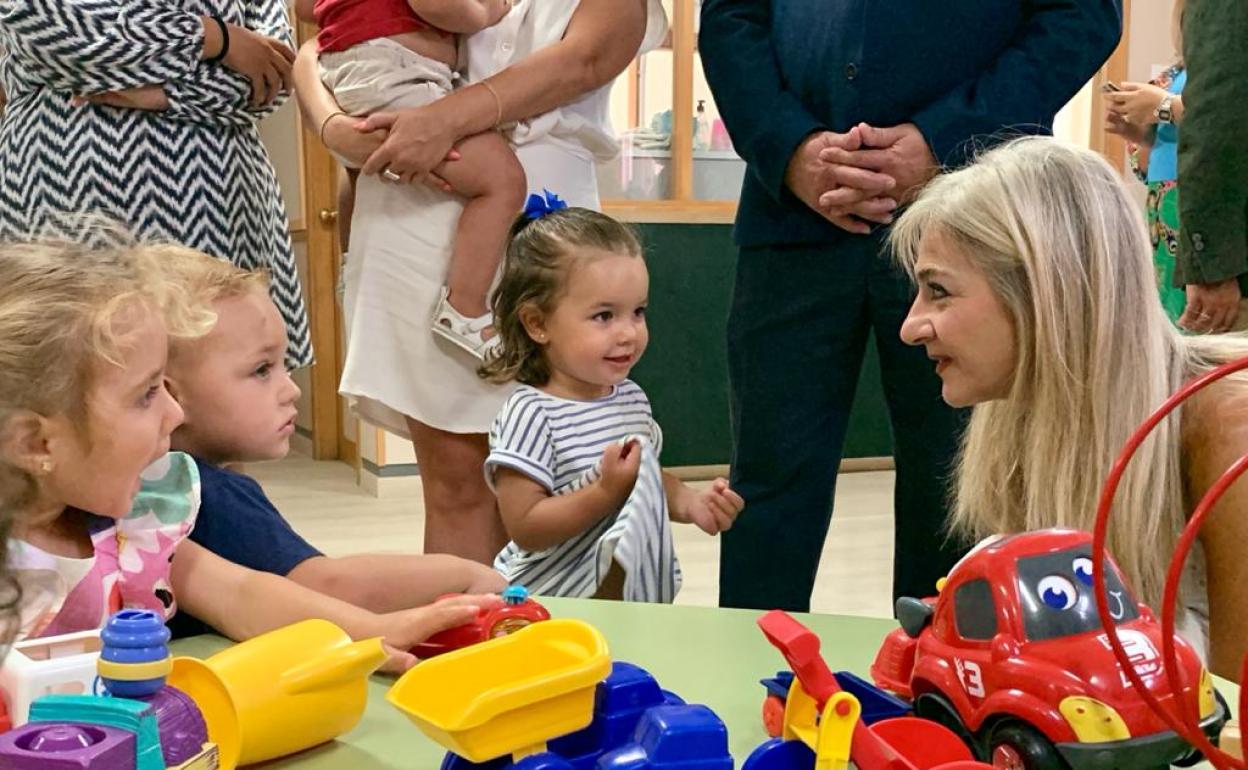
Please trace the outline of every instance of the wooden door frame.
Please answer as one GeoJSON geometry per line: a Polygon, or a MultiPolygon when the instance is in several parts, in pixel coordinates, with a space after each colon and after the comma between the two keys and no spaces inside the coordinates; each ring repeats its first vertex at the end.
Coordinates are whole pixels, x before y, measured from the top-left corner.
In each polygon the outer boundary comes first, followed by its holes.
{"type": "MultiPolygon", "coordinates": [[[[310,371],[313,457],[318,460],[341,459],[352,464],[358,463],[358,446],[345,436],[344,416],[338,386],[345,358],[345,347],[341,336],[342,318],[336,295],[340,266],[338,222],[338,165],[316,135],[314,127],[305,125],[300,114],[300,144],[307,265],[307,301],[310,333],[316,360],[310,371]]],[[[315,25],[297,22],[297,37],[300,43],[315,36],[315,25]]]]}
{"type": "Polygon", "coordinates": [[[1104,129],[1105,103],[1101,86],[1108,81],[1118,83],[1127,79],[1128,71],[1131,12],[1131,0],[1122,0],[1122,34],[1117,46],[1097,75],[1094,81],[1093,106],[1091,118],[1092,124],[1089,134],[1091,149],[1098,151],[1108,159],[1116,168],[1126,169],[1126,144],[1122,137],[1111,134],[1104,129]]]}

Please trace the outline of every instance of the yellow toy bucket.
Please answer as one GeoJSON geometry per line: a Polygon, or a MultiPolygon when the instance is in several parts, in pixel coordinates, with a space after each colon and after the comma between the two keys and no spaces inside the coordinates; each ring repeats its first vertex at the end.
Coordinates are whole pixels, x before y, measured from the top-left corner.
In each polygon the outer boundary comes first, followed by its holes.
{"type": "Polygon", "coordinates": [[[455,754],[477,763],[508,755],[518,758],[545,750],[545,741],[588,727],[593,715],[595,686],[609,674],[611,665],[604,637],[595,628],[579,620],[557,619],[531,625],[515,633],[425,661],[407,672],[390,690],[386,698],[431,738],[455,754]]]}
{"type": "Polygon", "coordinates": [[[362,716],[366,705],[368,676],[387,659],[380,639],[352,642],[349,636],[335,625],[325,620],[307,620],[254,638],[227,649],[203,661],[184,657],[176,658],[167,683],[191,696],[203,713],[210,740],[219,746],[220,770],[226,770],[287,755],[323,743],[351,730],[362,716]]]}

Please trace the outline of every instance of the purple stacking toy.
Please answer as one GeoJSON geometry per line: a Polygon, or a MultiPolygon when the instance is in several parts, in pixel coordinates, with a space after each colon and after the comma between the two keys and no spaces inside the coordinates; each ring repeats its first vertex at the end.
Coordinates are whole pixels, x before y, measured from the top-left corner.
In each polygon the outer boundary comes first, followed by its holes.
{"type": "Polygon", "coordinates": [[[41,698],[48,710],[43,721],[35,721],[0,736],[0,770],[134,770],[139,756],[149,757],[158,751],[165,767],[177,767],[201,754],[208,739],[207,728],[201,712],[192,699],[180,690],[166,685],[164,673],[170,659],[167,643],[169,636],[162,619],[153,612],[126,610],[115,614],[102,632],[100,679],[108,695],[90,696],[49,696],[65,700],[54,704],[41,698]],[[91,722],[96,720],[83,716],[84,712],[108,711],[109,702],[148,725],[154,722],[159,734],[159,748],[151,728],[136,732],[91,722]],[[55,718],[64,715],[66,722],[55,718]]]}
{"type": "Polygon", "coordinates": [[[81,770],[86,767],[95,770],[131,770],[135,764],[136,743],[134,734],[117,728],[95,725],[44,722],[28,724],[0,735],[0,769],[5,770],[81,770]]]}
{"type": "Polygon", "coordinates": [[[155,695],[139,699],[149,704],[156,715],[160,737],[162,753],[166,766],[173,767],[186,762],[201,752],[208,739],[206,725],[200,711],[193,701],[183,692],[170,686],[164,686],[155,695]]]}

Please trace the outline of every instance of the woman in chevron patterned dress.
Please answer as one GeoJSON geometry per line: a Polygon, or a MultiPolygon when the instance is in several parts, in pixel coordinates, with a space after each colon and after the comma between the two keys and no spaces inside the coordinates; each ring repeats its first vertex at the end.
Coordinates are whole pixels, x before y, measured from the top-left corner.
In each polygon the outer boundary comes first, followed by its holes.
{"type": "Polygon", "coordinates": [[[288,329],[288,366],[310,365],[312,355],[303,300],[275,174],[259,136],[256,123],[281,105],[290,68],[292,33],[283,0],[0,0],[0,67],[0,81],[8,100],[0,119],[0,242],[22,240],[65,221],[64,214],[99,213],[127,225],[139,238],[172,240],[232,261],[245,268],[265,268],[272,274],[271,291],[288,329]]]}

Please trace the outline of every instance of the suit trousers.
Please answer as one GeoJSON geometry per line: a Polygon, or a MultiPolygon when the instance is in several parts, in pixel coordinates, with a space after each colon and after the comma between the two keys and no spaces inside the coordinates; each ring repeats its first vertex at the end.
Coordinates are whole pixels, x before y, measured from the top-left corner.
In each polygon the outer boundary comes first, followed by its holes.
{"type": "Polygon", "coordinates": [[[845,238],[835,245],[800,244],[741,248],[727,333],[734,449],[730,481],[747,505],[734,527],[723,535],[720,568],[720,606],[807,611],[827,530],[848,421],[869,334],[874,331],[892,432],[896,470],[893,596],[933,596],[936,583],[966,550],[945,534],[952,468],[968,411],[949,408],[941,398],[941,383],[923,348],[905,345],[898,335],[915,293],[911,282],[886,251],[883,229],[872,235],[845,238]]]}

